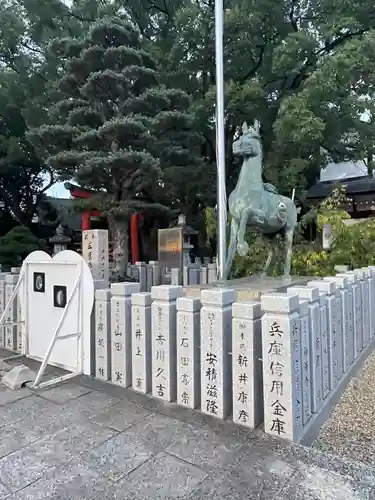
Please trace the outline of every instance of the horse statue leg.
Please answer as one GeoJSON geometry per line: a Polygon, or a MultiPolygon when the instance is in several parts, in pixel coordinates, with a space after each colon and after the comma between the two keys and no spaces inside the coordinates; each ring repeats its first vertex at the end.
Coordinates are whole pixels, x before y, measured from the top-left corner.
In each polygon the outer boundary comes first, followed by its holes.
{"type": "Polygon", "coordinates": [[[292,227],[286,228],[284,235],[285,249],[286,251],[284,265],[284,277],[290,277],[291,265],[292,251],[293,239],[295,227],[294,226],[292,227]]]}
{"type": "Polygon", "coordinates": [[[267,276],[267,272],[270,265],[271,264],[274,253],[274,242],[272,241],[270,241],[270,245],[268,254],[266,262],[262,271],[261,276],[262,279],[266,277],[267,276]]]}
{"type": "Polygon", "coordinates": [[[240,256],[246,256],[249,250],[249,246],[245,240],[245,234],[250,210],[245,208],[242,212],[239,227],[237,239],[237,251],[240,256]]]}
{"type": "Polygon", "coordinates": [[[238,230],[239,224],[236,218],[232,217],[230,233],[230,242],[226,261],[225,266],[223,279],[226,280],[229,278],[231,271],[233,261],[235,254],[238,235],[238,230]]]}

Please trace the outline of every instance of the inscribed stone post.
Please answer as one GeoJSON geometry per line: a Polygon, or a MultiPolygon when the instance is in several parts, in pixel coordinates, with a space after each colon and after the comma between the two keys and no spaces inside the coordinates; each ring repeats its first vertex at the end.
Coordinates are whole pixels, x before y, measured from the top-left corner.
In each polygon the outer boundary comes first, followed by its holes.
{"type": "Polygon", "coordinates": [[[190,267],[189,270],[189,285],[196,285],[200,284],[200,268],[192,267],[190,267]]]}
{"type": "MultiPolygon", "coordinates": [[[[0,279],[0,316],[2,315],[5,308],[6,303],[5,302],[5,281],[4,279],[0,279]]],[[[6,322],[6,318],[3,323],[0,326],[0,347],[4,347],[5,345],[5,327],[2,325],[6,322]]]]}
{"type": "MultiPolygon", "coordinates": [[[[303,364],[309,363],[310,367],[310,373],[308,377],[311,381],[311,409],[312,413],[317,413],[322,405],[323,397],[323,379],[322,356],[322,340],[320,324],[320,316],[319,289],[315,287],[303,287],[294,286],[287,289],[287,293],[291,295],[297,294],[300,300],[304,300],[308,302],[308,330],[304,325],[304,315],[300,309],[301,332],[302,350],[303,364]],[[306,349],[309,351],[308,359],[304,360],[306,349]]],[[[304,425],[310,417],[309,413],[306,416],[304,410],[304,425]]],[[[307,387],[306,393],[309,391],[307,387]]]]}
{"type": "Polygon", "coordinates": [[[148,264],[146,264],[146,290],[143,292],[151,292],[151,287],[154,286],[153,283],[153,274],[154,268],[152,265],[148,264]]]}
{"type": "Polygon", "coordinates": [[[200,269],[200,284],[207,284],[208,282],[208,270],[206,266],[201,266],[200,269]]]}
{"type": "Polygon", "coordinates": [[[328,346],[329,379],[330,390],[333,390],[337,386],[338,380],[338,354],[337,323],[337,318],[336,309],[337,305],[336,288],[335,281],[315,280],[307,283],[308,286],[318,287],[320,293],[325,294],[327,307],[328,346]]]}
{"type": "Polygon", "coordinates": [[[87,263],[91,270],[94,280],[104,280],[107,284],[109,281],[109,253],[108,230],[88,230],[82,232],[82,256],[87,263]]]}
{"type": "Polygon", "coordinates": [[[370,334],[371,340],[375,335],[375,266],[368,266],[369,274],[370,274],[369,279],[369,291],[370,311],[370,334]]]}
{"type": "Polygon", "coordinates": [[[106,381],[110,380],[111,376],[111,322],[110,315],[111,293],[110,289],[96,289],[95,292],[95,376],[99,379],[106,381]]]}
{"type": "Polygon", "coordinates": [[[189,280],[190,276],[189,271],[189,266],[183,266],[182,275],[183,282],[183,286],[188,286],[190,284],[189,280]]]}
{"type": "Polygon", "coordinates": [[[216,263],[212,263],[207,265],[208,271],[207,270],[208,276],[208,283],[212,283],[217,280],[217,270],[216,263]]]}
{"type": "Polygon", "coordinates": [[[261,359],[262,359],[262,343],[261,320],[262,312],[260,302],[240,302],[232,304],[232,364],[233,396],[233,422],[252,428],[257,426],[263,421],[263,379],[261,359]]]}
{"type": "Polygon", "coordinates": [[[127,387],[131,385],[132,381],[131,344],[131,295],[134,293],[139,293],[140,289],[139,283],[111,283],[111,290],[112,295],[111,300],[111,352],[112,356],[111,360],[112,380],[114,384],[127,387]]]}
{"type": "Polygon", "coordinates": [[[200,316],[201,304],[200,299],[196,298],[181,297],[177,299],[177,402],[181,405],[193,409],[197,408],[200,404],[200,316]]]}
{"type": "MultiPolygon", "coordinates": [[[[309,326],[309,318],[308,301],[299,300],[299,309],[298,309],[300,325],[301,350],[302,376],[302,420],[303,426],[306,426],[311,418],[312,412],[312,372],[316,375],[315,371],[313,370],[314,366],[314,360],[312,356],[311,347],[310,349],[312,335],[309,326]]],[[[315,387],[317,385],[315,379],[315,387]]],[[[315,401],[315,405],[317,408],[317,404],[315,401]]]]}
{"type": "Polygon", "coordinates": [[[362,305],[363,327],[363,349],[369,344],[371,336],[371,329],[370,306],[370,281],[371,271],[367,268],[363,268],[355,271],[358,271],[358,275],[361,276],[362,298],[362,305]]]}
{"type": "MultiPolygon", "coordinates": [[[[90,372],[91,376],[96,377],[96,302],[94,299],[94,302],[91,314],[90,323],[90,372]]],[[[108,282],[101,280],[93,280],[94,290],[94,298],[95,296],[95,291],[101,289],[108,289],[108,282]]],[[[110,318],[108,321],[110,322],[110,318]]]]}
{"type": "Polygon", "coordinates": [[[202,306],[201,317],[201,408],[204,413],[224,419],[230,414],[232,407],[232,370],[229,352],[232,346],[232,304],[235,299],[235,291],[227,288],[214,288],[202,290],[201,295],[202,306]]]}
{"type": "Polygon", "coordinates": [[[158,286],[162,284],[161,266],[160,265],[158,261],[151,261],[148,263],[152,266],[153,270],[153,279],[152,286],[158,286]]]}
{"type": "MultiPolygon", "coordinates": [[[[17,318],[17,299],[15,298],[9,308],[6,317],[5,324],[6,322],[5,331],[5,348],[16,351],[17,347],[17,328],[16,324],[17,318]]],[[[19,275],[11,274],[7,274],[5,280],[5,306],[9,301],[19,278],[19,275]]]]}
{"type": "Polygon", "coordinates": [[[319,294],[320,318],[320,327],[322,342],[322,372],[323,394],[323,400],[328,396],[330,390],[329,379],[329,366],[328,343],[328,322],[327,303],[325,294],[319,294]]]}
{"type": "Polygon", "coordinates": [[[351,272],[345,273],[340,273],[336,276],[344,277],[348,277],[347,278],[352,287],[353,311],[353,330],[354,328],[353,343],[354,359],[356,359],[359,355],[362,350],[363,334],[362,307],[361,289],[358,274],[351,272]]]}
{"type": "Polygon", "coordinates": [[[364,275],[362,271],[358,269],[354,269],[356,270],[346,272],[349,274],[353,274],[357,277],[357,281],[359,290],[358,295],[358,300],[360,307],[358,304],[358,313],[360,318],[360,322],[361,328],[360,326],[361,336],[359,346],[361,353],[366,344],[365,340],[367,335],[365,331],[367,322],[366,314],[366,310],[364,307],[365,297],[366,293],[365,292],[366,288],[365,284],[364,275]]]}
{"type": "Polygon", "coordinates": [[[262,318],[263,368],[264,403],[264,420],[265,432],[274,435],[291,440],[298,440],[302,434],[302,369],[299,309],[299,300],[297,295],[289,295],[280,293],[264,294],[261,298],[261,303],[264,314],[262,318]]]}
{"type": "Polygon", "coordinates": [[[361,351],[365,348],[368,342],[369,332],[369,313],[367,305],[368,301],[368,287],[367,280],[364,273],[361,269],[356,269],[347,273],[348,274],[352,273],[356,275],[359,281],[358,282],[360,290],[361,302],[361,309],[362,331],[362,338],[361,351]]]}
{"type": "Polygon", "coordinates": [[[172,268],[171,271],[171,284],[174,286],[179,286],[183,283],[181,270],[178,268],[172,268]]]}
{"type": "Polygon", "coordinates": [[[152,395],[165,401],[171,402],[176,400],[177,396],[177,368],[176,335],[176,300],[183,295],[183,287],[177,286],[159,286],[151,288],[151,296],[153,300],[152,307],[152,395]]]}
{"type": "Polygon", "coordinates": [[[140,292],[147,292],[147,269],[146,264],[147,263],[138,261],[134,264],[138,272],[138,280],[140,287],[140,292]]]}
{"type": "MultiPolygon", "coordinates": [[[[351,364],[350,357],[350,345],[351,343],[349,327],[349,311],[348,280],[346,277],[333,276],[324,278],[326,280],[335,282],[338,289],[337,294],[342,302],[337,304],[337,314],[341,314],[341,334],[339,338],[339,345],[342,353],[339,357],[339,373],[343,374],[347,372],[351,364]]],[[[338,334],[340,334],[340,330],[338,330],[338,334]]]]}
{"type": "Polygon", "coordinates": [[[145,394],[151,391],[152,374],[151,373],[151,308],[151,293],[133,293],[131,297],[132,311],[132,375],[132,385],[134,390],[145,394]]]}

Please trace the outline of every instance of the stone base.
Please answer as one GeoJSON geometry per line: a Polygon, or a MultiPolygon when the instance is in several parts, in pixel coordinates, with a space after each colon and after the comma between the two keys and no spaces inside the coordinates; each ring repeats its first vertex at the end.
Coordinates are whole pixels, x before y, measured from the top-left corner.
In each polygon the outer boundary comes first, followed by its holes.
{"type": "Polygon", "coordinates": [[[236,293],[236,301],[259,301],[262,295],[268,293],[277,292],[284,293],[289,286],[303,286],[309,281],[317,278],[315,277],[294,276],[289,278],[277,277],[267,277],[263,278],[259,275],[244,278],[224,281],[224,280],[217,281],[210,284],[192,285],[184,287],[184,294],[188,297],[200,297],[201,290],[222,287],[234,289],[236,293]]]}

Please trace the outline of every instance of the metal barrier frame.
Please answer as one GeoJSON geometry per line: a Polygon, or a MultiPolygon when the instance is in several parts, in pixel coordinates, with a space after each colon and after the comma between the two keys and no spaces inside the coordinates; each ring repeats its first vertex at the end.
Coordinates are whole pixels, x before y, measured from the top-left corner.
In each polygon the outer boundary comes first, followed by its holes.
{"type": "MultiPolygon", "coordinates": [[[[59,335],[71,304],[77,292],[80,297],[82,290],[82,276],[83,274],[82,263],[76,263],[78,274],[71,291],[67,298],[67,302],[59,321],[56,327],[32,387],[39,388],[50,386],[77,376],[83,374],[83,350],[82,346],[83,320],[83,315],[82,300],[79,299],[78,316],[78,332],[65,335],[59,335]],[[77,338],[77,362],[75,371],[59,377],[43,382],[41,380],[43,376],[56,342],[69,338],[77,338]]],[[[24,321],[18,322],[11,322],[12,326],[19,324],[23,324],[22,335],[22,353],[4,359],[4,361],[16,359],[24,356],[33,359],[29,354],[28,320],[29,316],[29,309],[27,299],[27,287],[28,266],[36,263],[32,262],[26,262],[23,266],[17,283],[0,317],[0,327],[9,324],[4,322],[7,314],[22,284],[24,285],[23,293],[24,321]]],[[[51,265],[51,261],[42,261],[37,263],[38,265],[51,265]]],[[[66,262],[53,262],[53,265],[66,265],[66,262]]]]}

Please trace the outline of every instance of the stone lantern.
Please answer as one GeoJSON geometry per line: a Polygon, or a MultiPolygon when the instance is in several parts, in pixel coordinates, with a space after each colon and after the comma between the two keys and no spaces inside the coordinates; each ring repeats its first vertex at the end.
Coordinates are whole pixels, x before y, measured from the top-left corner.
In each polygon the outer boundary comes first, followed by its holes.
{"type": "Polygon", "coordinates": [[[55,236],[54,236],[49,239],[49,242],[53,244],[53,255],[55,255],[60,252],[67,249],[68,245],[71,241],[71,238],[65,235],[63,227],[59,225],[56,230],[56,232],[55,236]]]}
{"type": "Polygon", "coordinates": [[[182,228],[183,246],[183,266],[189,266],[191,263],[190,252],[194,247],[190,240],[191,236],[199,234],[197,233],[199,232],[195,230],[187,224],[186,216],[184,214],[180,214],[178,218],[177,227],[182,228]]]}

